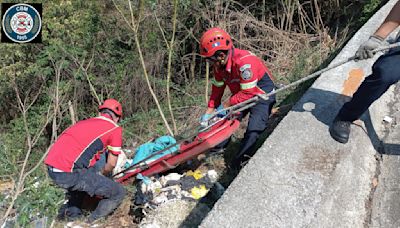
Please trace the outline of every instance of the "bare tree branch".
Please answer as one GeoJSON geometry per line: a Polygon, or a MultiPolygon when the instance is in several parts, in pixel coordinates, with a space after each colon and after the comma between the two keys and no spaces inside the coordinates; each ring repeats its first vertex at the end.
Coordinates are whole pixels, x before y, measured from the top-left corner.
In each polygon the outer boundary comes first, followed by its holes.
{"type": "Polygon", "coordinates": [[[101,101],[98,95],[97,94],[96,90],[91,81],[89,77],[88,70],[93,60],[94,56],[94,51],[93,49],[91,58],[86,66],[84,66],[85,61],[85,57],[82,58],[84,59],[80,61],[79,59],[68,52],[63,48],[61,46],[61,48],[67,55],[71,57],[71,58],[74,62],[80,69],[84,74],[89,85],[90,89],[93,94],[94,98],[95,97],[98,104],[101,104],[101,101]]]}
{"type": "Polygon", "coordinates": [[[166,45],[168,50],[170,49],[170,46],[166,37],[165,38],[165,33],[163,28],[162,28],[159,20],[156,14],[156,12],[154,15],[158,26],[160,30],[163,37],[163,39],[166,45]]]}
{"type": "Polygon", "coordinates": [[[172,109],[170,91],[171,71],[172,61],[172,57],[174,49],[175,37],[176,31],[177,11],[178,5],[178,1],[174,0],[173,5],[174,3],[174,10],[172,22],[173,24],[173,29],[172,36],[170,41],[170,45],[167,46],[169,50],[168,58],[167,75],[167,98],[168,106],[172,121],[175,135],[177,133],[176,120],[175,122],[174,114],[172,109]]]}
{"type": "MultiPolygon", "coordinates": [[[[27,150],[20,171],[19,176],[14,189],[13,195],[9,204],[6,211],[1,220],[1,224],[5,223],[15,204],[16,200],[20,194],[26,190],[25,185],[26,178],[34,172],[42,163],[48,152],[50,148],[49,146],[47,150],[43,155],[40,160],[30,170],[26,171],[27,169],[29,158],[33,149],[34,148],[47,125],[50,121],[51,118],[57,118],[57,114],[59,111],[59,102],[58,98],[59,90],[59,83],[56,83],[56,87],[54,91],[55,95],[53,99],[49,104],[46,117],[44,122],[39,130],[33,135],[31,135],[28,124],[28,108],[32,106],[35,102],[41,92],[42,85],[40,88],[30,104],[27,105],[26,103],[22,102],[20,90],[14,79],[12,80],[13,84],[13,88],[16,95],[17,101],[19,105],[19,109],[21,113],[25,132],[25,136],[27,144],[27,150]],[[51,115],[51,110],[54,104],[55,107],[53,108],[53,112],[51,115]]],[[[62,64],[61,62],[58,67],[54,64],[56,75],[59,81],[59,74],[61,70],[62,64]]],[[[53,135],[57,131],[53,127],[53,135]]]]}
{"type": "MultiPolygon", "coordinates": [[[[162,110],[157,97],[151,85],[144,60],[143,53],[142,53],[140,41],[137,32],[139,27],[139,23],[141,15],[141,7],[139,7],[139,11],[136,22],[133,14],[133,10],[132,8],[131,1],[129,0],[129,8],[131,16],[131,24],[130,28],[133,28],[134,36],[134,38],[137,50],[139,54],[140,61],[142,66],[144,75],[150,92],[155,102],[160,114],[163,121],[170,135],[174,135],[168,123],[162,110]]],[[[115,2],[115,0],[113,0],[113,2],[115,6],[120,13],[122,17],[125,17],[121,10],[120,10],[115,2]]],[[[127,21],[129,20],[125,19],[123,20],[127,21]]]]}
{"type": "Polygon", "coordinates": [[[75,114],[72,103],[71,101],[68,101],[68,105],[71,119],[71,123],[74,124],[76,123],[76,119],[75,114]]]}

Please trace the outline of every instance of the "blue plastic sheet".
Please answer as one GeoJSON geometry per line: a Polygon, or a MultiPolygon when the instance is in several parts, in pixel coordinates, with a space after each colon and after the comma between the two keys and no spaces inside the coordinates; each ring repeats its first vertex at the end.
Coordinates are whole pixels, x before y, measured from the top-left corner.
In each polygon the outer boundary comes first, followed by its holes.
{"type": "MultiPolygon", "coordinates": [[[[136,149],[136,152],[131,165],[132,165],[136,164],[144,159],[157,152],[175,144],[176,144],[176,140],[173,137],[169,136],[162,136],[152,141],[154,142],[149,142],[144,144],[140,146],[136,149]]],[[[148,161],[152,161],[160,158],[164,156],[175,152],[179,150],[179,145],[176,145],[165,151],[150,158],[148,161]]],[[[128,164],[125,165],[129,166],[128,164]]]]}

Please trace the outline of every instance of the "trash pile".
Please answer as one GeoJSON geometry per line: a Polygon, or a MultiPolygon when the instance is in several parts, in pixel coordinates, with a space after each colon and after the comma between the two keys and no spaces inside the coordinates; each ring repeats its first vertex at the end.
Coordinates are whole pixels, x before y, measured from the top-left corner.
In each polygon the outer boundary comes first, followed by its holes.
{"type": "Polygon", "coordinates": [[[218,178],[218,173],[214,170],[209,170],[205,173],[203,173],[199,170],[191,171],[191,170],[182,175],[177,173],[171,173],[165,176],[158,178],[153,177],[151,178],[143,176],[140,174],[135,178],[139,179],[137,190],[135,197],[135,204],[142,206],[145,208],[151,208],[153,209],[162,204],[170,201],[179,200],[195,201],[205,196],[214,185],[218,185],[218,189],[220,189],[221,195],[224,190],[222,186],[217,182],[218,178]]]}

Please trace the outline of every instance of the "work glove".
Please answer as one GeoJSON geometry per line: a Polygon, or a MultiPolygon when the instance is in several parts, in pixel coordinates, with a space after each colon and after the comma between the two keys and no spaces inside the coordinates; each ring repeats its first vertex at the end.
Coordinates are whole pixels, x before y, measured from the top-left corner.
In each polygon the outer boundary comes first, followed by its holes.
{"type": "Polygon", "coordinates": [[[201,116],[199,121],[200,125],[204,127],[208,126],[208,121],[212,115],[213,114],[205,114],[201,116]]]}
{"type": "Polygon", "coordinates": [[[216,110],[216,112],[220,112],[217,114],[217,117],[221,118],[225,117],[228,113],[226,109],[225,111],[224,108],[222,104],[218,106],[216,110]],[[221,111],[222,110],[224,111],[221,111]]]}
{"type": "Polygon", "coordinates": [[[358,60],[362,60],[366,59],[371,58],[374,56],[373,50],[374,50],[382,46],[387,45],[387,42],[382,38],[378,36],[372,35],[367,41],[360,46],[355,55],[357,61],[358,60]]]}

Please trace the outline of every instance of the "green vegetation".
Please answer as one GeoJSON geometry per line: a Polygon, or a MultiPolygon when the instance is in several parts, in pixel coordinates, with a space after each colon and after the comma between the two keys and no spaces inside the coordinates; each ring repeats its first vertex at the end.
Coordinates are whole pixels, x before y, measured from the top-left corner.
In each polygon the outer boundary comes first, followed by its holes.
{"type": "MultiPolygon", "coordinates": [[[[171,61],[171,86],[167,89],[168,59],[169,50],[167,44],[173,36],[173,1],[156,1],[152,0],[132,1],[132,15],[127,1],[42,0],[43,8],[42,44],[0,44],[0,157],[0,183],[14,183],[14,188],[0,192],[0,200],[4,199],[6,194],[10,197],[21,187],[10,217],[16,217],[18,226],[26,227],[32,220],[45,216],[52,220],[63,198],[63,191],[51,184],[41,160],[47,149],[57,136],[74,121],[97,115],[98,102],[109,97],[121,100],[124,108],[125,146],[131,146],[133,142],[142,143],[154,137],[167,134],[167,129],[148,87],[140,58],[138,46],[143,55],[146,70],[151,85],[169,124],[172,126],[172,118],[167,107],[170,100],[178,134],[196,121],[205,107],[206,69],[204,61],[198,55],[198,40],[204,30],[211,26],[221,26],[233,36],[236,47],[250,50],[264,59],[279,83],[288,84],[319,68],[351,35],[383,2],[378,0],[350,1],[274,1],[263,5],[261,1],[205,1],[179,0],[177,6],[177,25],[171,61]],[[135,32],[123,16],[131,23],[131,14],[136,22],[138,41],[134,39],[135,32]],[[30,172],[21,183],[19,175],[21,171],[30,172]],[[170,97],[166,96],[169,89],[170,97]]],[[[293,105],[309,84],[305,84],[294,90],[278,95],[279,105],[293,105]]],[[[0,220],[8,207],[9,202],[1,202],[0,207],[0,220]]]]}

